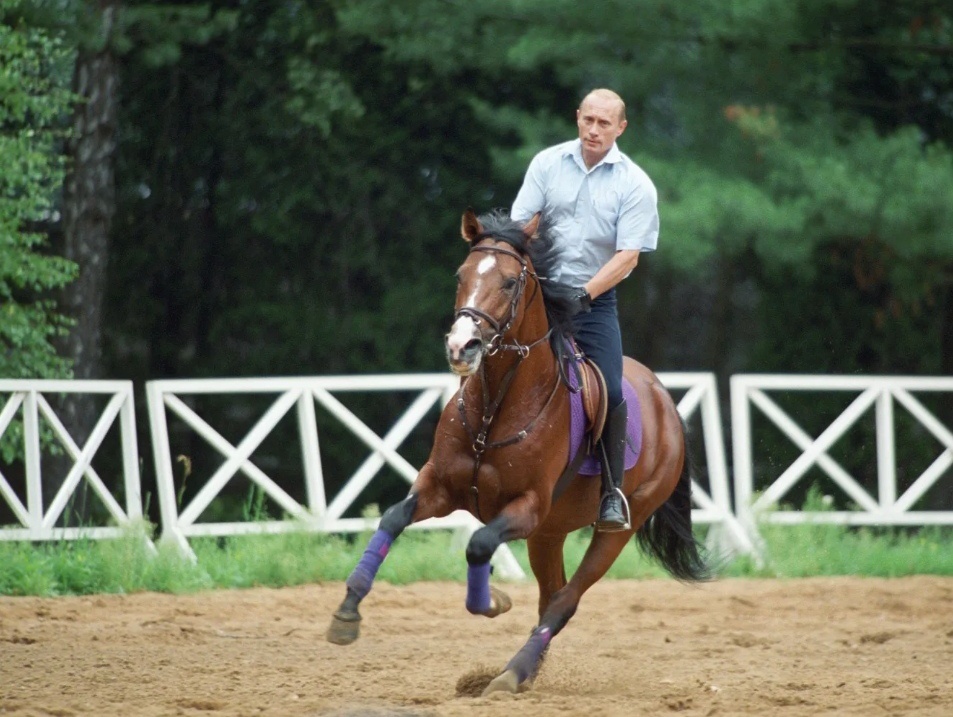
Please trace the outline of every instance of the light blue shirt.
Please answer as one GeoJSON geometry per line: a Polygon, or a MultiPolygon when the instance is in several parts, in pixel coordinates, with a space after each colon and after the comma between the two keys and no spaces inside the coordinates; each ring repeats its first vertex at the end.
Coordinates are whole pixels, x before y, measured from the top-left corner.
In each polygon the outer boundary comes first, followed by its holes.
{"type": "Polygon", "coordinates": [[[551,222],[556,241],[562,252],[562,261],[554,280],[582,286],[620,250],[654,251],[657,246],[659,223],[656,188],[647,174],[614,144],[603,160],[591,169],[587,169],[583,159],[581,141],[577,139],[544,150],[533,157],[511,211],[511,218],[522,223],[539,211],[551,222]]]}

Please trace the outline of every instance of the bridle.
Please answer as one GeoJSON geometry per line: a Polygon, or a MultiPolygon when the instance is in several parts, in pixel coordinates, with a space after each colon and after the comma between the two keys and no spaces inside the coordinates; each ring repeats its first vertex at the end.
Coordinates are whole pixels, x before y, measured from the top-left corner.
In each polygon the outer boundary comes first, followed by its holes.
{"type": "MultiPolygon", "coordinates": [[[[492,356],[503,351],[514,351],[518,356],[503,378],[495,397],[491,399],[486,372],[486,361],[481,360],[480,374],[483,400],[483,412],[479,430],[474,430],[468,423],[462,388],[457,403],[462,423],[470,436],[474,453],[474,464],[470,491],[473,498],[475,515],[480,520],[477,479],[484,453],[488,448],[501,448],[524,440],[555,397],[561,381],[558,371],[555,384],[544,406],[521,431],[506,439],[487,443],[487,439],[491,425],[501,405],[517,369],[533,348],[549,339],[552,334],[552,328],[539,338],[525,345],[514,339],[512,343],[505,343],[504,338],[515,320],[528,280],[532,277],[534,290],[527,303],[527,308],[541,292],[540,277],[530,270],[527,260],[515,252],[504,248],[474,244],[469,252],[499,253],[508,256],[519,262],[521,269],[508,311],[504,319],[498,320],[478,308],[466,306],[456,311],[455,320],[463,316],[470,317],[478,326],[482,320],[493,329],[494,333],[483,349],[484,356],[492,356]]],[[[493,237],[493,234],[482,234],[476,240],[493,237]]]]}
{"type": "MultiPolygon", "coordinates": [[[[469,252],[495,253],[509,256],[521,264],[521,270],[516,279],[517,283],[505,319],[498,320],[477,307],[465,306],[455,312],[455,320],[468,315],[479,327],[480,321],[484,322],[492,328],[494,333],[484,348],[485,355],[493,355],[502,350],[515,350],[525,359],[530,349],[549,338],[550,332],[528,345],[518,343],[504,344],[503,339],[516,317],[519,305],[529,277],[534,280],[534,292],[527,303],[532,303],[539,289],[539,277],[530,269],[527,260],[516,252],[500,247],[474,245],[469,252]]],[[[485,238],[493,235],[484,235],[480,238],[485,238]]]]}

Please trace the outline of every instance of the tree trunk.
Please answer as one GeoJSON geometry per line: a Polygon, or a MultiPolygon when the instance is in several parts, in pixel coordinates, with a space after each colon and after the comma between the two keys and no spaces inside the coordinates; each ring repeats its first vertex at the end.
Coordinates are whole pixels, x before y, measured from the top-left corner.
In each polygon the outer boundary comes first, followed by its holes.
{"type": "MultiPolygon", "coordinates": [[[[941,376],[953,377],[953,279],[947,281],[944,291],[942,321],[941,325],[940,370],[941,376]]],[[[949,400],[944,403],[945,408],[940,417],[947,427],[953,430],[953,400],[949,400]]]]}
{"type": "MultiPolygon", "coordinates": [[[[61,307],[76,323],[61,343],[59,351],[73,362],[73,374],[76,379],[102,379],[103,309],[110,229],[115,212],[114,156],[116,141],[118,71],[107,41],[102,49],[81,49],[76,60],[73,89],[80,99],[75,105],[72,136],[69,145],[70,164],[64,184],[63,199],[63,255],[79,265],[79,277],[64,290],[61,307]]],[[[63,424],[80,447],[84,445],[98,417],[97,405],[89,398],[76,394],[66,396],[56,410],[63,424]]],[[[108,38],[119,4],[113,0],[101,0],[98,4],[103,35],[108,38]]],[[[53,461],[49,471],[44,471],[44,492],[49,500],[66,475],[54,465],[62,461],[53,461]]]]}
{"type": "MultiPolygon", "coordinates": [[[[953,376],[953,280],[950,280],[945,287],[943,305],[943,318],[941,328],[941,375],[948,376],[953,376]]],[[[949,402],[948,408],[953,409],[953,402],[949,402]]],[[[951,417],[953,417],[953,410],[951,410],[951,417]]]]}

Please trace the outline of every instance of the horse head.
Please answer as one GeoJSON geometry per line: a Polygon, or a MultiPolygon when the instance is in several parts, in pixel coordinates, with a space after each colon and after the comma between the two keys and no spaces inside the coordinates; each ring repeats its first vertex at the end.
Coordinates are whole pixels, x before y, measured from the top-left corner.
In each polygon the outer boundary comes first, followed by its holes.
{"type": "Polygon", "coordinates": [[[499,350],[506,336],[517,329],[521,323],[527,283],[534,283],[533,293],[538,292],[538,281],[526,249],[536,234],[540,218],[538,214],[521,226],[498,215],[489,215],[489,226],[485,225],[469,208],[462,216],[461,234],[471,247],[468,256],[456,273],[458,284],[455,306],[455,320],[445,340],[446,354],[451,370],[462,377],[472,375],[479,369],[483,359],[499,350]],[[520,234],[514,237],[514,229],[520,234]]]}

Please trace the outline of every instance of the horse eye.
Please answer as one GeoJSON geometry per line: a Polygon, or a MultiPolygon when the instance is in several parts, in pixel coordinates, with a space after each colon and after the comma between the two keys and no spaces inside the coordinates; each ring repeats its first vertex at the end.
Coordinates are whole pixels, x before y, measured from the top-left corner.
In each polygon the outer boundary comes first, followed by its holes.
{"type": "Polygon", "coordinates": [[[510,292],[514,290],[517,284],[516,278],[511,277],[504,280],[502,285],[504,290],[510,292]]]}

